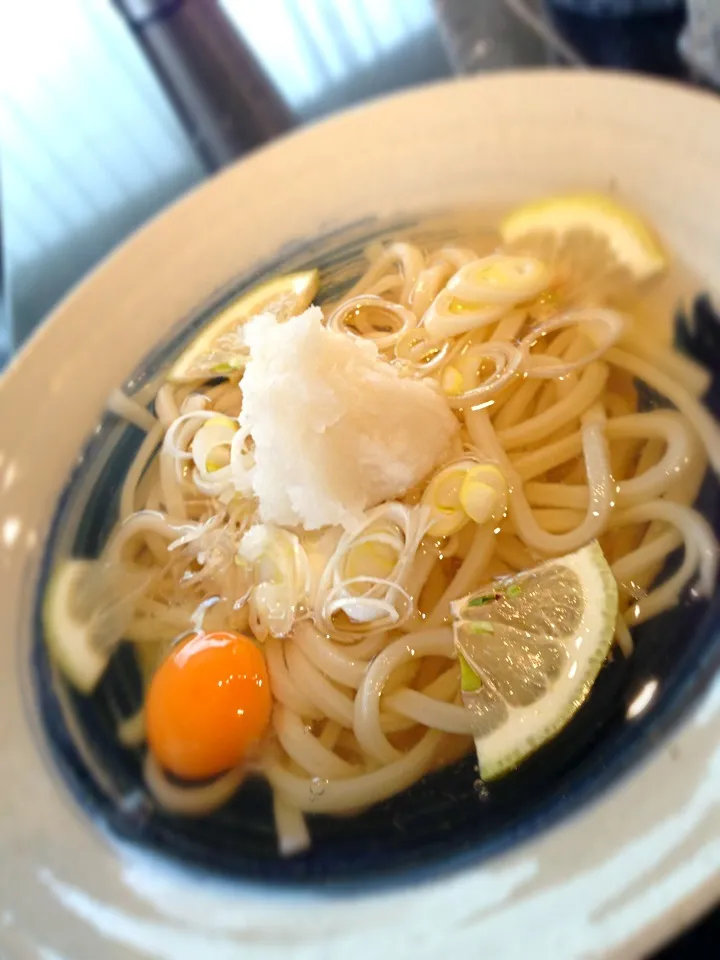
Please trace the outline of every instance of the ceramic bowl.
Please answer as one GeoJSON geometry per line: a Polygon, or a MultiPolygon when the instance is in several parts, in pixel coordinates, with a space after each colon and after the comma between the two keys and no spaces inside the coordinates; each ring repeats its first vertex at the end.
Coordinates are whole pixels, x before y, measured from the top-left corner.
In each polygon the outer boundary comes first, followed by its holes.
{"type": "MultiPolygon", "coordinates": [[[[227,171],[181,201],[126,243],[66,300],[16,359],[0,384],[0,451],[2,598],[0,769],[0,941],[10,957],[139,958],[322,956],[435,957],[451,950],[506,957],[565,956],[642,955],[716,900],[720,865],[720,687],[713,679],[720,648],[717,602],[681,607],[638,632],[636,655],[611,662],[572,725],[524,767],[479,796],[472,759],[432,776],[404,794],[349,821],[311,818],[312,852],[286,861],[276,855],[267,795],[260,787],[243,790],[231,805],[204,821],[180,821],[157,811],[142,791],[137,756],[116,749],[106,695],[133,697],[133,689],[113,690],[114,671],[94,698],[76,698],[54,672],[45,652],[38,607],[49,568],[59,554],[93,555],[109,531],[120,477],[139,437],[105,410],[108,394],[118,385],[135,390],[152,377],[226,298],[270,273],[319,264],[325,290],[336,290],[360,269],[364,244],[385,235],[440,236],[450,221],[482,229],[502,207],[530,197],[578,188],[602,190],[627,199],[652,219],[702,291],[720,289],[720,101],[671,86],[611,75],[547,72],[514,74],[440,85],[389,99],[288,137],[227,171]]],[[[708,478],[702,493],[706,514],[719,521],[717,486],[708,478]]]]}

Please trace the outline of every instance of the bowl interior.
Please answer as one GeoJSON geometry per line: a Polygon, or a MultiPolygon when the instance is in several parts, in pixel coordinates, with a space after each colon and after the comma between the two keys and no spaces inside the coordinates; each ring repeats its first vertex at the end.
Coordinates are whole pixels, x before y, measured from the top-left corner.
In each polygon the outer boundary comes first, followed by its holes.
{"type": "MultiPolygon", "coordinates": [[[[140,431],[107,413],[82,451],[58,506],[47,545],[36,601],[32,662],[36,695],[47,739],[60,772],[85,810],[114,834],[191,866],[246,879],[285,884],[359,886],[397,879],[414,880],[481,859],[562,817],[593,797],[647,752],[677,719],[709,675],[719,649],[715,628],[720,601],[684,603],[635,631],[636,652],[628,660],[616,653],[602,671],[590,697],[566,729],[517,771],[488,787],[479,784],[474,755],[430,776],[397,797],[351,818],[310,817],[313,848],[303,855],[284,860],[277,853],[269,790],[259,782],[248,783],[226,807],[201,821],[170,816],[154,804],[141,778],[141,754],[118,745],[115,720],[118,710],[129,715],[138,705],[139,684],[132,682],[134,662],[130,646],[120,647],[100,687],[88,699],[69,690],[47,657],[41,622],[42,598],[50,570],[59,556],[96,556],[113,525],[122,478],[142,437],[140,431]],[[629,707],[651,690],[645,710],[629,707]]],[[[363,222],[287,250],[253,274],[232,285],[145,360],[131,380],[133,391],[150,382],[228,299],[271,274],[319,266],[322,277],[320,301],[335,299],[362,270],[365,245],[390,236],[407,235],[422,245],[436,245],[450,238],[490,250],[493,234],[483,226],[496,220],[492,210],[428,217],[421,221],[363,222]]],[[[720,497],[717,482],[708,475],[700,495],[701,510],[720,530],[720,497]]]]}

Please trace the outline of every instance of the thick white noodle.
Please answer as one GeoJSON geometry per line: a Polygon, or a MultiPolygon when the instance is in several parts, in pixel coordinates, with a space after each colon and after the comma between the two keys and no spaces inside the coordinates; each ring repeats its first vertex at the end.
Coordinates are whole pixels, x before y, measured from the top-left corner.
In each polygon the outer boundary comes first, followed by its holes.
{"type": "Polygon", "coordinates": [[[704,395],[710,386],[712,376],[709,371],[691,358],[669,348],[660,343],[653,332],[641,329],[635,330],[630,329],[621,339],[619,345],[622,350],[636,355],[662,371],[678,383],[693,396],[698,398],[704,395]]]}
{"type": "Polygon", "coordinates": [[[305,813],[341,813],[361,809],[386,799],[405,789],[428,772],[442,737],[440,731],[429,729],[420,741],[399,759],[351,779],[331,781],[326,784],[316,784],[312,779],[300,777],[290,772],[278,763],[269,764],[265,772],[270,783],[287,801],[305,813]]]}
{"type": "MultiPolygon", "coordinates": [[[[708,376],[697,364],[654,342],[610,310],[588,304],[604,269],[577,278],[578,289],[560,291],[564,314],[554,315],[552,299],[458,306],[447,282],[479,255],[467,247],[449,247],[427,253],[409,242],[388,243],[334,311],[339,325],[354,305],[370,304],[391,311],[399,332],[367,331],[405,377],[425,377],[448,392],[459,383],[464,395],[449,396],[461,428],[451,459],[478,458],[498,466],[508,485],[507,512],[482,525],[469,520],[452,538],[432,540],[422,485],[397,503],[379,505],[368,513],[366,528],[332,538],[331,562],[320,569],[287,637],[268,636],[263,645],[274,703],[271,724],[253,770],[269,780],[281,853],[292,856],[310,844],[305,813],[349,815],[407,788],[446,759],[473,747],[449,622],[449,603],[500,576],[534,566],[544,558],[569,553],[599,537],[621,590],[615,641],[627,657],[633,650],[630,628],[675,605],[688,588],[707,596],[717,584],[718,551],[712,529],[692,507],[706,470],[704,447],[714,469],[720,473],[720,429],[696,398],[707,388],[708,376]],[[345,575],[347,552],[356,549],[396,554],[398,564],[388,577],[345,575]],[[677,407],[639,413],[635,378],[677,407]],[[679,563],[669,576],[661,571],[678,549],[679,563]],[[491,360],[497,373],[484,383],[491,360]]],[[[236,563],[238,539],[258,517],[250,476],[253,437],[227,424],[202,429],[218,413],[237,420],[243,399],[237,379],[198,386],[162,384],[155,395],[156,420],[137,399],[115,392],[109,407],[147,431],[120,494],[120,519],[102,557],[131,577],[147,576],[134,603],[126,635],[136,643],[144,677],[149,677],[173,642],[202,625],[207,629],[250,630],[247,576],[236,563]]],[[[150,792],[159,804],[180,815],[198,816],[227,802],[243,780],[240,769],[193,788],[176,785],[149,756],[143,769],[150,792]]],[[[142,714],[121,726],[123,740],[135,744],[143,735],[142,714]]]]}
{"type": "Polygon", "coordinates": [[[704,406],[673,377],[654,367],[648,362],[616,348],[612,348],[606,355],[607,362],[628,371],[671,401],[693,426],[700,436],[706,448],[709,459],[716,474],[720,475],[720,426],[704,406]]]}
{"type": "Polygon", "coordinates": [[[223,805],[235,794],[244,777],[244,772],[238,768],[227,773],[206,785],[194,786],[183,786],[172,783],[154,760],[151,753],[147,753],[143,769],[145,781],[152,795],[167,811],[185,816],[202,816],[211,810],[223,805]]]}
{"type": "Polygon", "coordinates": [[[574,530],[561,534],[551,534],[541,528],[534,516],[524,492],[522,480],[517,474],[508,456],[500,444],[487,415],[482,411],[473,411],[468,417],[468,426],[473,442],[491,458],[500,463],[509,485],[510,510],[513,521],[523,541],[527,546],[544,554],[557,555],[574,551],[598,536],[606,526],[613,504],[612,496],[614,487],[609,467],[609,458],[603,423],[593,420],[584,424],[582,428],[582,441],[586,472],[590,494],[586,515],[582,523],[574,530]]]}
{"type": "Polygon", "coordinates": [[[284,648],[285,641],[269,636],[266,641],[265,648],[267,664],[272,691],[275,699],[303,717],[309,719],[317,719],[323,717],[321,712],[301,688],[297,688],[291,677],[286,664],[284,648]]]}
{"type": "Polygon", "coordinates": [[[108,410],[117,416],[132,423],[140,429],[146,432],[153,429],[157,425],[157,421],[153,414],[137,401],[118,389],[114,389],[108,398],[107,405],[108,410]]]}
{"type": "Polygon", "coordinates": [[[282,705],[277,705],[273,715],[273,727],[283,748],[291,759],[311,775],[329,778],[337,778],[350,777],[359,773],[358,768],[339,757],[333,750],[326,747],[312,733],[310,727],[295,714],[282,705]]]}
{"type": "Polygon", "coordinates": [[[448,629],[410,634],[393,642],[371,663],[357,692],[354,707],[354,731],[358,741],[366,752],[381,762],[391,763],[402,755],[389,741],[383,732],[380,717],[380,698],[391,673],[406,662],[426,656],[453,656],[452,632],[448,629]]]}
{"type": "Polygon", "coordinates": [[[164,431],[162,424],[156,422],[146,435],[124,480],[120,499],[119,518],[121,523],[133,513],[140,508],[136,500],[136,491],[143,474],[162,441],[164,431]]]}
{"type": "Polygon", "coordinates": [[[282,856],[290,857],[301,853],[310,848],[311,844],[311,839],[304,815],[297,807],[288,803],[278,791],[273,791],[273,810],[276,829],[278,837],[278,850],[282,856]]]}

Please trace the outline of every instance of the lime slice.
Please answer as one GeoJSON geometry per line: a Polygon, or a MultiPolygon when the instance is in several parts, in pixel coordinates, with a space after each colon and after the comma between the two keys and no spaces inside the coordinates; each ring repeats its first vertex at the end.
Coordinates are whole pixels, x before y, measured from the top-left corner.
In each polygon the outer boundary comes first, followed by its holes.
{"type": "Polygon", "coordinates": [[[147,584],[149,575],[142,572],[121,577],[101,561],[84,559],[63,560],[54,570],[47,588],[43,606],[43,624],[49,649],[60,668],[73,685],[83,693],[90,693],[97,684],[105,669],[112,653],[128,624],[138,592],[147,584]]]}
{"type": "Polygon", "coordinates": [[[502,222],[500,229],[503,240],[506,244],[516,243],[532,234],[553,234],[560,242],[575,232],[589,232],[603,239],[620,265],[625,268],[639,281],[648,279],[662,271],[668,265],[668,257],[656,232],[636,214],[609,197],[598,194],[578,194],[548,198],[528,203],[511,212],[502,222]]]}
{"type": "Polygon", "coordinates": [[[187,348],[175,362],[166,378],[173,383],[185,383],[224,375],[244,366],[242,348],[236,332],[249,318],[265,312],[272,313],[282,322],[303,311],[310,305],[319,285],[319,274],[316,269],[275,278],[240,296],[225,307],[187,348]]]}
{"type": "Polygon", "coordinates": [[[487,589],[459,600],[452,605],[456,649],[460,658],[463,700],[471,716],[481,778],[488,781],[499,777],[514,768],[566,725],[588,695],[613,641],[618,605],[617,585],[599,545],[595,542],[575,553],[514,576],[494,581],[487,589]]]}

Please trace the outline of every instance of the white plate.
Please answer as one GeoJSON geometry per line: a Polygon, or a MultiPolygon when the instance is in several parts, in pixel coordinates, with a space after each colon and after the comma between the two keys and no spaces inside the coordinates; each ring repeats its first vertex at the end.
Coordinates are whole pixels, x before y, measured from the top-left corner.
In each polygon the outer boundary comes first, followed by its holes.
{"type": "Polygon", "coordinates": [[[720,101],[668,85],[611,75],[547,72],[502,75],[435,86],[389,99],[291,136],[242,162],[181,201],[116,252],[59,307],[11,366],[0,385],[1,601],[3,642],[0,648],[0,953],[7,957],[58,960],[292,958],[354,958],[515,957],[639,957],[693,919],[720,895],[720,683],[715,683],[690,719],[632,775],[568,821],[490,861],[434,883],[348,898],[283,894],[189,876],[176,868],[125,849],[93,827],[71,800],[49,763],[29,692],[30,610],[42,545],[57,498],[78,451],[101,414],[108,394],[171,327],[222,286],[289,242],[371,215],[414,214],[471,203],[503,203],[577,187],[616,191],[646,212],[707,287],[720,290],[720,101]]]}

